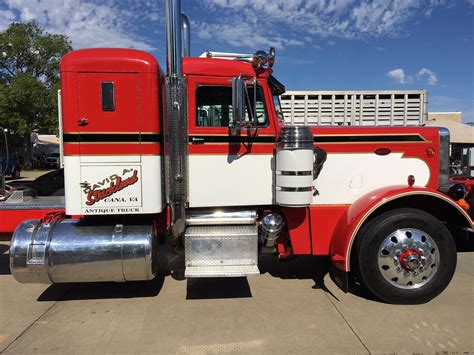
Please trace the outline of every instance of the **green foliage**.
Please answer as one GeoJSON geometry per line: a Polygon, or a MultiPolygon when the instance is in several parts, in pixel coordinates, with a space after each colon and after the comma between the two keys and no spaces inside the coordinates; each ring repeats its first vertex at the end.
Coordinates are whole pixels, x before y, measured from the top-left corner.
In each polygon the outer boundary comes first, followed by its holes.
{"type": "Polygon", "coordinates": [[[13,23],[4,31],[0,33],[0,76],[9,83],[18,74],[28,74],[42,81],[50,88],[59,79],[59,62],[61,57],[72,50],[71,44],[65,35],[44,33],[46,32],[33,21],[25,23],[13,23]]]}
{"type": "MultiPolygon", "coordinates": [[[[33,21],[25,23],[13,23],[4,31],[0,33],[0,126],[7,129],[9,134],[22,137],[26,145],[33,130],[57,132],[57,91],[59,87],[59,64],[61,57],[72,50],[71,43],[65,35],[47,33],[33,21]]],[[[26,146],[24,151],[30,151],[26,146]]]]}
{"type": "Polygon", "coordinates": [[[28,133],[36,129],[41,129],[50,125],[52,109],[50,99],[49,101],[50,92],[45,83],[41,81],[29,74],[20,73],[11,78],[9,84],[4,86],[3,94],[0,100],[0,114],[2,125],[12,133],[23,135],[28,133]]]}

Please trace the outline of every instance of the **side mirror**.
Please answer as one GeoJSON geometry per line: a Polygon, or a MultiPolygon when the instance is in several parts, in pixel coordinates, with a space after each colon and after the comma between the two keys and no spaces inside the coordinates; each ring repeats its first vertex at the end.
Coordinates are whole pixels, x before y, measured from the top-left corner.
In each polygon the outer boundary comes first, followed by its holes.
{"type": "Polygon", "coordinates": [[[232,96],[233,118],[231,126],[231,130],[232,134],[236,134],[240,131],[240,127],[244,124],[245,120],[245,112],[246,108],[245,101],[246,96],[245,95],[245,79],[239,76],[240,77],[232,77],[232,96]]]}

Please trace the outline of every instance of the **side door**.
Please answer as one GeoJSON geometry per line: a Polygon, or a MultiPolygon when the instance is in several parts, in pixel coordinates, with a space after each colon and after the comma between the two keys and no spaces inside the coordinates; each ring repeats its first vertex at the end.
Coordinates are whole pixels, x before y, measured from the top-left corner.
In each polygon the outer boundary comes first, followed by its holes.
{"type": "MultiPolygon", "coordinates": [[[[189,154],[189,201],[190,207],[261,205],[273,204],[273,182],[275,138],[276,132],[273,121],[270,117],[270,110],[265,82],[259,82],[257,88],[257,119],[259,123],[257,128],[243,129],[239,135],[231,135],[229,125],[232,121],[232,91],[229,77],[212,77],[188,76],[189,154]]],[[[249,86],[249,93],[253,102],[253,86],[249,86]]],[[[247,107],[247,120],[250,116],[251,108],[247,107]]]]}
{"type": "Polygon", "coordinates": [[[140,144],[139,75],[132,73],[79,73],[77,80],[77,130],[79,134],[79,146],[81,162],[140,162],[140,144]]]}

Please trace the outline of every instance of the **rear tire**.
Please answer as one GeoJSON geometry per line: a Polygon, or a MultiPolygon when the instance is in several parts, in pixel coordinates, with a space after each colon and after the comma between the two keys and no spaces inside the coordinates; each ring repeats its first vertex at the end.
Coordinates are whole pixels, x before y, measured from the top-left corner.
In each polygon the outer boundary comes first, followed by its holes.
{"type": "Polygon", "coordinates": [[[456,266],[457,257],[455,243],[448,229],[437,218],[423,211],[409,208],[403,208],[390,211],[376,217],[365,225],[358,234],[355,247],[355,269],[362,283],[375,295],[385,302],[403,304],[418,304],[427,302],[437,296],[447,287],[453,276],[456,266]]]}

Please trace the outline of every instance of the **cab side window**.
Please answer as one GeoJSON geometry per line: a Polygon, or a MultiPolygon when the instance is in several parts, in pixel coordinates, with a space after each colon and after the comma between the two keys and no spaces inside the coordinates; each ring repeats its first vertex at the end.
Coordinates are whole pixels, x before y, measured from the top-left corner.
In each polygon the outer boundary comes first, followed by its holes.
{"type": "MultiPolygon", "coordinates": [[[[232,91],[231,87],[223,86],[199,86],[196,91],[196,125],[202,127],[229,127],[232,122],[232,91]]],[[[263,99],[263,93],[261,88],[257,86],[257,98],[256,103],[257,121],[259,126],[266,126],[268,121],[265,105],[263,99]]],[[[253,107],[250,108],[247,102],[246,121],[250,121],[251,115],[253,111],[253,107]]],[[[253,105],[253,87],[249,87],[248,91],[250,99],[253,105]]]]}

